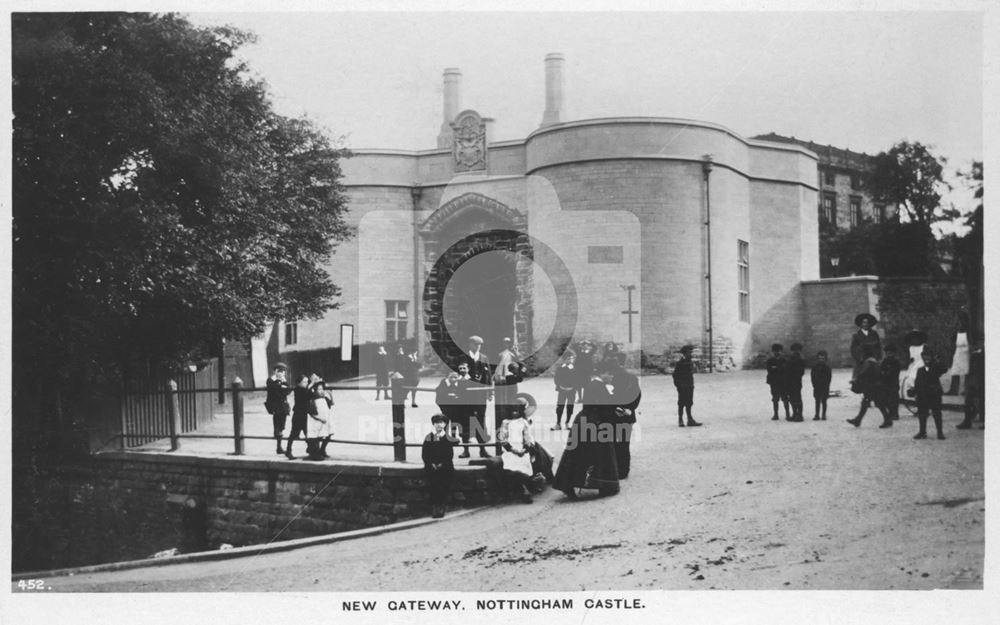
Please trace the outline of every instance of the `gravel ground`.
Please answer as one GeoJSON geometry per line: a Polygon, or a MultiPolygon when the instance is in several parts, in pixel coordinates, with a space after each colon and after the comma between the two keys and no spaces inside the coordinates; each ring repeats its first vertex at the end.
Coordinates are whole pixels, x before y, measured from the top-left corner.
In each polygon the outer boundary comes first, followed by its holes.
{"type": "MultiPolygon", "coordinates": [[[[835,371],[833,388],[845,396],[830,398],[828,421],[812,421],[811,391],[806,383],[806,423],[771,422],[769,396],[761,371],[696,376],[695,416],[705,427],[678,429],[670,377],[643,377],[644,396],[633,446],[633,470],[618,496],[574,503],[550,488],[530,504],[510,504],[402,532],[248,558],[49,579],[54,591],[432,591],[444,588],[459,591],[690,589],[893,589],[982,588],[985,536],[984,431],[955,429],[960,413],[945,411],[946,440],[915,441],[916,420],[905,411],[893,429],[877,429],[880,419],[870,414],[860,429],[844,423],[855,414],[858,398],[847,391],[847,371],[835,371]]],[[[542,405],[535,417],[534,429],[558,459],[566,431],[550,432],[552,407],[542,405]]],[[[538,379],[524,386],[537,397],[548,402],[552,381],[538,379]]]]}

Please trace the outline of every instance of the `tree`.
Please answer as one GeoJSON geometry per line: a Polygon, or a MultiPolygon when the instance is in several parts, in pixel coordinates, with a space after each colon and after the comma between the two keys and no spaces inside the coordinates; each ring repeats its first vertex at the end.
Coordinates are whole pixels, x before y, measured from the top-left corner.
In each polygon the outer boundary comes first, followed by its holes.
{"type": "MultiPolygon", "coordinates": [[[[935,243],[929,228],[917,223],[899,223],[895,221],[888,221],[876,224],[866,221],[854,228],[839,231],[829,224],[821,225],[820,238],[821,259],[838,258],[839,262],[836,272],[837,276],[862,275],[876,275],[884,277],[913,276],[928,276],[938,271],[933,262],[935,243]]],[[[824,278],[833,275],[833,271],[824,269],[824,278]]]]}
{"type": "Polygon", "coordinates": [[[973,190],[977,205],[965,218],[965,224],[970,230],[956,241],[956,259],[968,289],[971,306],[970,314],[972,327],[970,328],[971,336],[977,339],[982,339],[983,323],[984,270],[983,265],[984,242],[983,219],[983,161],[974,161],[969,171],[959,173],[973,190]]]}
{"type": "Polygon", "coordinates": [[[73,13],[12,15],[13,133],[13,333],[15,416],[59,414],[94,383],[118,380],[124,371],[168,367],[206,357],[220,338],[245,339],[262,331],[275,318],[316,318],[332,307],[339,291],[324,271],[335,243],[350,237],[339,160],[346,155],[308,121],[282,117],[273,111],[264,86],[233,53],[252,36],[230,28],[197,28],[178,15],[73,13]]]}
{"type": "Polygon", "coordinates": [[[942,177],[945,159],[934,156],[929,148],[918,142],[903,141],[896,144],[887,152],[881,152],[873,158],[872,169],[866,184],[873,197],[878,201],[898,206],[909,221],[929,227],[935,222],[954,217],[941,208],[941,194],[948,188],[942,177]]]}

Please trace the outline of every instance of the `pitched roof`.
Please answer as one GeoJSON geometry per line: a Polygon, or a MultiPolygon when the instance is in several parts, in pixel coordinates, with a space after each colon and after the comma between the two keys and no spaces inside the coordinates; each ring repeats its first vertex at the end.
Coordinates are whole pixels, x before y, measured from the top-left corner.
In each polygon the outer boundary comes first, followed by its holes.
{"type": "Polygon", "coordinates": [[[754,139],[798,145],[816,153],[821,164],[855,170],[870,168],[872,156],[865,153],[859,153],[848,149],[835,147],[831,145],[824,145],[809,141],[785,136],[772,132],[752,137],[754,139]]]}

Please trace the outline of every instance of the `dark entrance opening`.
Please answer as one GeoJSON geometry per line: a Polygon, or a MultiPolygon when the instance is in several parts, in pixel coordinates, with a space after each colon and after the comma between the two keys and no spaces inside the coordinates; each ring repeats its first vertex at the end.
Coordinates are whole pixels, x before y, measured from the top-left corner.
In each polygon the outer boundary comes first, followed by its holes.
{"type": "Polygon", "coordinates": [[[517,298],[516,254],[503,251],[485,251],[465,260],[453,273],[444,293],[443,314],[446,330],[461,346],[465,348],[464,340],[471,335],[480,335],[484,340],[484,347],[488,358],[493,362],[502,347],[502,338],[515,336],[515,305],[517,298]]]}

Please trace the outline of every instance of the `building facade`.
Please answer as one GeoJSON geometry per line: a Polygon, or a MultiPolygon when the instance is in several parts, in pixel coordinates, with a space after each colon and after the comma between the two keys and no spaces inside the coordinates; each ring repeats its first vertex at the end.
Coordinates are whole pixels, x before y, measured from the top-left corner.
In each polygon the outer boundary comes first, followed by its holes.
{"type": "Polygon", "coordinates": [[[804,321],[800,282],[819,279],[817,206],[824,192],[838,192],[847,177],[837,168],[832,186],[817,178],[818,153],[791,142],[745,138],[716,123],[681,119],[624,117],[563,121],[563,59],[559,54],[546,57],[546,106],[540,127],[521,140],[493,142],[491,118],[459,107],[460,71],[445,69],[443,120],[435,148],[420,151],[358,150],[342,164],[356,238],[339,245],[328,270],[342,290],[339,307],[319,321],[278,322],[267,338],[269,357],[292,358],[296,352],[326,350],[359,360],[358,371],[367,372],[367,345],[414,343],[427,363],[449,364],[471,334],[482,335],[488,355],[499,350],[502,337],[513,337],[521,354],[544,371],[569,343],[583,338],[619,344],[635,363],[673,352],[687,342],[699,347],[698,355],[717,369],[741,367],[772,342],[801,335],[804,321]]]}

